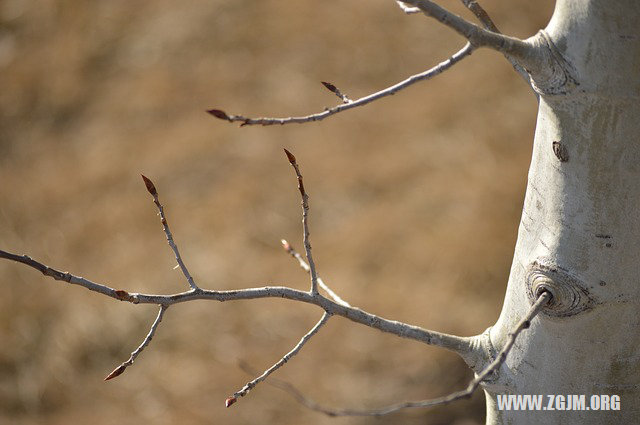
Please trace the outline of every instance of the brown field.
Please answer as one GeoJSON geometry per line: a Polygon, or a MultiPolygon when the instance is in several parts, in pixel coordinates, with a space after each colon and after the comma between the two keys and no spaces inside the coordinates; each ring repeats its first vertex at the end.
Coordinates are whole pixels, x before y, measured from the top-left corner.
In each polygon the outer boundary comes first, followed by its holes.
{"type": "MultiPolygon", "coordinates": [[[[278,284],[307,288],[309,279],[279,247],[282,237],[301,249],[300,205],[294,175],[281,149],[285,146],[297,155],[311,199],[311,230],[316,262],[322,277],[350,303],[380,315],[448,333],[471,335],[483,332],[499,315],[518,226],[535,123],[536,100],[501,55],[480,49],[444,75],[368,106],[317,123],[279,127],[239,128],[206,115],[203,110],[217,106],[232,114],[289,116],[317,111],[338,101],[318,83],[330,80],[354,99],[439,63],[465,43],[460,37],[428,18],[401,14],[393,1],[354,0],[314,2],[305,0],[73,1],[4,0],[0,2],[0,249],[26,254],[62,270],[129,291],[171,293],[188,289],[164,238],[153,203],[138,174],[143,173],[155,181],[183,257],[201,287],[223,289],[278,284]]],[[[126,304],[49,279],[21,265],[0,260],[0,424],[367,424],[482,424],[484,396],[440,408],[408,411],[382,418],[329,418],[301,407],[283,392],[264,383],[228,410],[223,400],[251,378],[237,366],[242,361],[263,370],[289,350],[320,316],[319,309],[282,300],[183,304],[170,308],[151,345],[121,377],[105,383],[102,379],[140,343],[156,313],[156,307],[126,304]]],[[[454,354],[377,332],[336,317],[276,376],[291,382],[317,401],[334,407],[376,407],[404,400],[435,397],[464,387],[473,375],[454,354]]],[[[503,32],[525,38],[544,26],[551,13],[552,1],[483,1],[503,32]]],[[[457,1],[441,3],[470,18],[457,1]]]]}

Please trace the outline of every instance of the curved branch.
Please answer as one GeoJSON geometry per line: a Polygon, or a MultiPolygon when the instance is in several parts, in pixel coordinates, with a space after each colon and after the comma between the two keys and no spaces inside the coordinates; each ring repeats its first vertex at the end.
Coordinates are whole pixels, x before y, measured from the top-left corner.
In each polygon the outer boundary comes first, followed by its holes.
{"type": "Polygon", "coordinates": [[[278,286],[273,286],[221,291],[201,289],[194,289],[184,292],[166,295],[135,293],[115,289],[66,272],[62,272],[45,265],[25,255],[23,256],[0,250],[0,257],[21,263],[33,268],[54,279],[81,286],[93,291],[121,301],[126,301],[136,304],[154,304],[167,306],[197,300],[207,300],[223,302],[228,301],[267,298],[281,298],[316,305],[330,314],[341,316],[357,323],[394,335],[447,349],[460,355],[463,359],[467,359],[476,354],[471,342],[472,338],[462,337],[437,332],[404,323],[383,318],[355,307],[346,306],[320,295],[312,295],[307,292],[288,287],[278,286]]]}
{"type": "Polygon", "coordinates": [[[550,300],[552,296],[549,292],[543,292],[525,315],[508,335],[507,342],[497,355],[464,389],[445,396],[427,400],[403,402],[377,409],[337,409],[324,406],[308,398],[290,383],[279,379],[273,379],[267,383],[288,393],[301,404],[310,409],[333,417],[338,416],[384,416],[407,408],[423,408],[449,404],[458,400],[471,397],[487,378],[499,369],[506,359],[518,336],[521,332],[530,327],[531,322],[550,300]]]}
{"type": "Polygon", "coordinates": [[[324,110],[324,111],[304,116],[288,117],[279,118],[275,117],[265,117],[253,118],[240,115],[228,115],[225,111],[218,109],[211,109],[206,112],[219,119],[231,122],[240,122],[241,126],[254,125],[261,125],[265,126],[274,125],[282,125],[295,123],[300,124],[310,122],[320,121],[332,115],[365,105],[387,96],[393,95],[402,90],[418,82],[429,79],[438,75],[447,70],[473,52],[474,48],[469,42],[465,46],[446,60],[424,72],[413,75],[402,81],[382,90],[357,99],[324,110]]]}

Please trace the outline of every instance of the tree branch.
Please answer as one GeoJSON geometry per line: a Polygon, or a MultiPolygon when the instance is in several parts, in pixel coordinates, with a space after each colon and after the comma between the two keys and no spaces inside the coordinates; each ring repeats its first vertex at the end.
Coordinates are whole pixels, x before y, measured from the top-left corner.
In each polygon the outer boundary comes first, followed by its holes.
{"type": "MultiPolygon", "coordinates": [[[[471,11],[482,24],[484,28],[495,33],[501,34],[501,32],[485,10],[476,0],[461,0],[464,5],[471,11]]],[[[514,69],[518,73],[531,89],[537,98],[540,96],[538,94],[534,89],[528,73],[520,63],[513,57],[511,55],[505,54],[505,58],[510,62],[514,69]]]]}
{"type": "Polygon", "coordinates": [[[124,362],[116,368],[104,379],[105,381],[110,380],[122,374],[129,365],[133,364],[135,360],[138,356],[148,345],[154,336],[156,331],[159,324],[162,320],[164,314],[168,307],[167,305],[160,305],[160,308],[158,314],[149,331],[147,335],[141,344],[131,354],[130,358],[124,362]]]}
{"type": "Polygon", "coordinates": [[[158,193],[152,181],[142,174],[141,176],[149,193],[152,195],[154,203],[158,209],[165,235],[166,235],[167,241],[174,254],[178,264],[188,282],[189,286],[194,290],[197,290],[198,288],[188,270],[182,259],[177,246],[174,241],[165,215],[163,207],[159,201],[158,193]]]}
{"type": "Polygon", "coordinates": [[[429,0],[403,0],[403,3],[418,8],[427,16],[437,20],[444,25],[452,29],[465,38],[475,47],[487,47],[518,58],[528,57],[531,54],[532,46],[526,42],[515,37],[511,37],[482,28],[452,13],[433,2],[429,0]]]}
{"type": "Polygon", "coordinates": [[[318,279],[316,269],[311,250],[310,235],[308,224],[308,216],[309,210],[308,197],[303,184],[303,179],[294,155],[284,148],[287,158],[294,169],[297,177],[299,191],[301,195],[302,201],[301,200],[302,205],[303,241],[310,271],[311,287],[310,292],[313,296],[318,294],[318,285],[317,281],[318,279]]]}
{"type": "Polygon", "coordinates": [[[305,344],[309,341],[328,320],[331,316],[329,313],[325,312],[322,317],[307,334],[304,335],[295,347],[281,358],[281,359],[255,379],[249,382],[241,389],[226,399],[225,403],[226,407],[229,407],[235,403],[239,397],[243,397],[258,384],[266,379],[270,374],[274,372],[285,364],[300,351],[305,344]]]}
{"type": "Polygon", "coordinates": [[[507,342],[497,355],[467,386],[464,390],[458,391],[442,397],[427,400],[404,402],[377,409],[337,409],[324,406],[308,398],[300,391],[290,383],[285,381],[274,378],[267,383],[288,393],[301,404],[310,409],[333,417],[338,416],[384,416],[407,408],[423,408],[449,404],[460,399],[469,398],[482,384],[491,375],[498,370],[505,361],[519,334],[530,326],[532,321],[543,308],[552,298],[551,294],[545,291],[541,293],[537,300],[530,308],[526,315],[518,322],[513,331],[508,334],[507,342]]]}
{"type": "MultiPolygon", "coordinates": [[[[301,256],[284,238],[281,242],[286,252],[290,254],[293,258],[297,260],[300,267],[308,273],[310,273],[310,268],[308,264],[303,260],[301,256]]],[[[349,303],[344,300],[340,297],[318,276],[317,280],[320,287],[326,291],[330,298],[339,304],[349,307],[351,307],[349,303]]]]}
{"type": "Polygon", "coordinates": [[[241,122],[240,126],[255,125],[261,125],[265,126],[274,125],[297,124],[320,121],[330,116],[358,107],[363,106],[377,100],[394,94],[418,82],[432,78],[447,70],[473,52],[474,48],[469,42],[464,47],[446,60],[431,68],[421,73],[413,75],[402,81],[382,90],[349,102],[340,104],[320,112],[304,116],[288,117],[279,118],[273,117],[263,117],[253,118],[240,115],[229,115],[221,109],[211,109],[206,112],[219,119],[231,122],[241,122]]]}
{"type": "MultiPolygon", "coordinates": [[[[281,298],[316,305],[330,315],[338,315],[360,324],[404,338],[415,340],[426,344],[438,346],[457,353],[469,364],[474,364],[484,355],[473,343],[473,338],[461,337],[429,330],[404,323],[383,318],[349,305],[339,298],[335,301],[322,296],[317,290],[307,292],[288,287],[278,286],[221,291],[202,289],[194,285],[189,291],[167,295],[139,293],[131,293],[125,290],[117,289],[65,272],[54,269],[25,255],[20,256],[0,249],[0,257],[27,265],[56,280],[68,282],[121,301],[126,301],[135,304],[156,304],[166,308],[172,305],[197,300],[228,301],[267,298],[281,298]]],[[[170,234],[158,198],[157,191],[150,179],[144,178],[145,183],[161,213],[165,234],[170,234]]],[[[303,197],[305,193],[299,170],[297,170],[299,189],[303,197]]],[[[312,259],[309,246],[308,259],[312,259]]],[[[293,165],[296,161],[289,158],[293,165]]],[[[315,280],[317,285],[317,274],[315,280]]]]}
{"type": "Polygon", "coordinates": [[[471,343],[471,338],[456,336],[429,330],[419,327],[383,318],[354,307],[345,306],[329,299],[319,294],[314,296],[307,292],[288,287],[276,286],[270,286],[222,291],[202,289],[167,295],[132,293],[122,290],[117,290],[105,285],[93,282],[87,279],[51,268],[27,256],[22,256],[0,250],[0,257],[27,265],[55,279],[78,285],[120,301],[126,301],[136,304],[153,304],[170,306],[176,304],[200,300],[207,300],[223,302],[228,301],[269,298],[281,298],[316,305],[330,314],[340,316],[372,328],[401,337],[444,348],[457,353],[464,358],[470,356],[474,350],[471,343]]]}

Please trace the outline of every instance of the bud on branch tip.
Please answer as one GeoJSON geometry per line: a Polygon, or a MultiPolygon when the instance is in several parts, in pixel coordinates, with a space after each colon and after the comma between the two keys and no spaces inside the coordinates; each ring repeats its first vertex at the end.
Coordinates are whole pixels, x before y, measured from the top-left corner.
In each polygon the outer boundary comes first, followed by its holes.
{"type": "Polygon", "coordinates": [[[321,81],[322,85],[330,91],[335,94],[338,94],[338,91],[336,86],[328,82],[321,81]]]}
{"type": "Polygon", "coordinates": [[[286,149],[284,149],[285,154],[286,154],[289,161],[292,165],[296,163],[296,159],[294,155],[289,151],[286,149]]]}
{"type": "Polygon", "coordinates": [[[218,109],[210,109],[206,111],[206,112],[215,117],[219,119],[226,120],[230,120],[229,116],[223,111],[218,109]]]}
{"type": "Polygon", "coordinates": [[[120,375],[124,372],[127,367],[128,366],[123,364],[115,368],[105,379],[104,377],[104,381],[107,381],[112,379],[120,375]]]}
{"type": "Polygon", "coordinates": [[[147,189],[152,196],[156,196],[157,195],[157,191],[153,183],[150,179],[145,176],[141,174],[141,176],[144,182],[147,189]]]}
{"type": "Polygon", "coordinates": [[[225,401],[225,407],[227,407],[227,408],[233,405],[237,400],[238,399],[234,396],[230,396],[232,397],[228,397],[225,401]]]}

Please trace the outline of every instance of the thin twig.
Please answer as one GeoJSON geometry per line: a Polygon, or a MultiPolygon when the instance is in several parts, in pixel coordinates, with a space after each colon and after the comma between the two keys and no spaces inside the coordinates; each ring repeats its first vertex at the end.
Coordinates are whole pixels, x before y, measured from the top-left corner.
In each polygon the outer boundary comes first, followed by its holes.
{"type": "Polygon", "coordinates": [[[309,122],[320,121],[330,116],[353,108],[360,107],[384,97],[392,95],[418,82],[432,78],[450,68],[467,56],[471,54],[474,49],[469,42],[464,47],[446,60],[431,68],[421,73],[413,75],[406,79],[387,88],[352,101],[328,108],[321,112],[304,116],[280,118],[270,117],[251,118],[240,115],[229,115],[221,109],[211,109],[206,112],[217,118],[231,122],[240,122],[241,126],[252,125],[282,125],[296,123],[300,124],[309,122]]]}
{"type": "Polygon", "coordinates": [[[229,407],[236,402],[239,397],[243,397],[257,385],[266,379],[270,374],[274,372],[285,364],[300,351],[305,344],[309,341],[328,320],[331,316],[329,313],[325,312],[322,317],[307,334],[305,334],[292,350],[287,353],[277,362],[255,379],[249,382],[241,389],[226,399],[225,403],[226,407],[229,407]]]}
{"type": "MultiPolygon", "coordinates": [[[[310,273],[310,269],[309,265],[305,262],[301,255],[296,251],[290,243],[283,239],[282,238],[281,242],[285,251],[298,261],[299,266],[308,273],[310,273]]],[[[328,295],[335,301],[340,304],[349,307],[352,306],[336,294],[323,280],[320,276],[317,277],[318,285],[327,292],[328,295]]]]}
{"type": "Polygon", "coordinates": [[[160,308],[158,314],[149,331],[147,335],[141,344],[131,354],[129,359],[121,364],[116,368],[104,379],[105,381],[110,380],[120,375],[124,372],[127,367],[134,363],[135,360],[138,356],[148,345],[151,341],[157,329],[159,324],[162,320],[164,314],[168,307],[168,305],[160,305],[160,308]]]}
{"type": "Polygon", "coordinates": [[[543,292],[531,307],[526,315],[518,322],[513,331],[508,334],[507,342],[497,355],[467,386],[464,390],[458,391],[442,397],[427,400],[404,402],[377,409],[335,409],[324,406],[308,398],[300,391],[288,382],[274,378],[268,381],[267,383],[288,393],[301,404],[310,409],[333,417],[338,416],[381,416],[393,413],[403,409],[412,408],[424,408],[448,404],[461,399],[470,398],[477,388],[492,374],[500,368],[515,343],[516,339],[521,332],[529,327],[533,319],[551,299],[551,293],[543,292]]]}
{"type": "Polygon", "coordinates": [[[188,283],[192,290],[198,290],[198,287],[194,281],[182,259],[177,246],[170,231],[163,207],[159,201],[158,193],[154,185],[150,179],[143,175],[141,175],[147,189],[152,196],[155,204],[159,212],[164,232],[166,236],[169,245],[173,251],[178,264],[188,282],[188,283]]]}
{"type": "Polygon", "coordinates": [[[310,235],[308,223],[308,215],[309,211],[308,196],[303,184],[303,179],[294,155],[286,149],[284,149],[287,157],[294,169],[297,177],[299,191],[301,195],[302,201],[301,200],[303,213],[302,217],[303,229],[303,241],[310,270],[311,285],[311,289],[310,291],[312,295],[318,295],[318,279],[316,269],[311,250],[310,235]]]}

